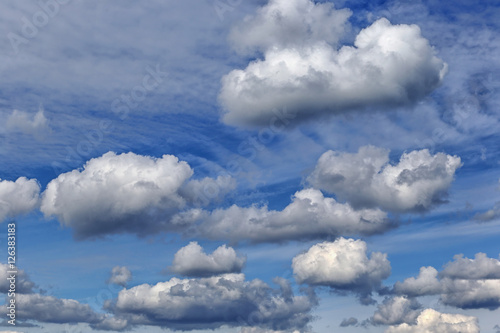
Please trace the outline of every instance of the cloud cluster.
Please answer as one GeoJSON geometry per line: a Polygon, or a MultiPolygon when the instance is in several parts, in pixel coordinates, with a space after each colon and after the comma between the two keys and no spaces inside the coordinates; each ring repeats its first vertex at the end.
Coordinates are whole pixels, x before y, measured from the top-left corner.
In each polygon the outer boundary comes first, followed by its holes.
{"type": "Polygon", "coordinates": [[[434,267],[421,267],[419,275],[415,278],[408,278],[402,282],[398,282],[394,285],[393,290],[396,294],[401,294],[413,297],[429,295],[440,295],[440,299],[444,304],[464,309],[486,308],[493,310],[500,307],[500,261],[493,258],[488,258],[484,253],[477,253],[474,259],[465,258],[461,255],[455,256],[453,261],[447,264],[443,270],[439,273],[434,267]]]}
{"type": "Polygon", "coordinates": [[[169,271],[186,276],[195,277],[204,277],[222,274],[237,273],[241,273],[241,271],[246,262],[246,257],[238,257],[235,250],[233,248],[223,245],[219,247],[211,254],[206,254],[201,246],[196,242],[192,242],[181,249],[174,255],[174,259],[169,271]]]}
{"type": "Polygon", "coordinates": [[[124,287],[126,286],[128,282],[130,282],[132,278],[132,274],[128,268],[126,267],[116,266],[111,270],[111,275],[108,281],[108,283],[115,284],[124,287]]]}
{"type": "Polygon", "coordinates": [[[312,318],[310,311],[317,304],[314,295],[295,296],[286,282],[281,279],[276,281],[280,286],[280,290],[274,290],[261,280],[246,281],[243,274],[227,274],[214,277],[195,279],[183,279],[173,278],[168,281],[151,285],[145,284],[121,291],[110,309],[119,318],[126,319],[130,325],[154,325],[175,330],[214,329],[223,326],[249,326],[272,330],[282,330],[305,329],[312,318]]]}
{"type": "Polygon", "coordinates": [[[389,327],[384,333],[419,333],[423,332],[444,333],[478,333],[480,332],[477,318],[458,314],[446,314],[438,312],[432,309],[426,309],[417,317],[415,326],[404,323],[400,325],[389,327]]]}
{"type": "Polygon", "coordinates": [[[366,243],[360,240],[346,239],[341,237],[333,242],[325,242],[314,245],[307,252],[297,255],[293,260],[292,266],[295,277],[298,283],[314,286],[326,286],[341,291],[347,290],[357,293],[363,303],[372,303],[371,295],[372,291],[380,288],[382,280],[386,279],[391,274],[391,267],[386,254],[374,252],[368,257],[366,243]]]}
{"type": "Polygon", "coordinates": [[[414,324],[417,318],[420,314],[422,312],[420,303],[414,299],[401,296],[393,296],[395,297],[386,298],[383,303],[378,305],[377,309],[370,321],[373,325],[397,325],[405,323],[410,324],[414,324]]]}
{"type": "Polygon", "coordinates": [[[446,64],[435,56],[435,51],[421,35],[420,28],[415,25],[393,25],[384,17],[358,33],[353,46],[344,46],[339,49],[336,44],[342,36],[346,21],[350,14],[348,10],[335,11],[332,4],[316,4],[310,0],[272,0],[258,11],[255,16],[249,17],[239,26],[233,30],[231,37],[237,50],[246,53],[263,51],[263,58],[252,62],[243,70],[233,70],[223,78],[219,99],[226,112],[223,116],[224,122],[235,125],[268,125],[275,115],[273,110],[288,107],[297,114],[297,120],[328,114],[336,114],[364,108],[381,106],[388,107],[413,103],[433,91],[441,82],[447,70],[446,64]]]}
{"type": "Polygon", "coordinates": [[[358,152],[353,154],[332,151],[328,151],[321,156],[314,170],[308,178],[308,182],[315,187],[335,194],[339,199],[348,201],[355,208],[366,208],[377,207],[394,212],[424,211],[443,201],[454,178],[455,172],[461,165],[460,157],[439,153],[433,155],[426,149],[404,153],[397,164],[389,164],[389,150],[371,146],[360,147],[358,152]]]}
{"type": "MultiPolygon", "coordinates": [[[[192,190],[183,193],[183,187],[188,185],[193,172],[188,164],[171,155],[165,155],[161,158],[155,158],[128,153],[119,155],[109,152],[100,157],[92,159],[85,164],[83,170],[75,170],[60,175],[48,184],[42,198],[41,211],[47,216],[56,216],[61,223],[74,229],[74,236],[79,239],[126,232],[145,235],[160,231],[174,231],[180,228],[170,222],[172,215],[193,204],[197,198],[192,190]]],[[[194,187],[200,187],[199,181],[194,187]]]]}
{"type": "Polygon", "coordinates": [[[6,218],[13,217],[20,214],[28,213],[37,207],[39,203],[40,185],[35,179],[28,179],[24,177],[20,177],[16,181],[0,180],[0,222],[4,221],[6,218]]]}
{"type": "Polygon", "coordinates": [[[350,205],[336,202],[333,198],[326,197],[317,189],[305,189],[295,193],[290,204],[280,211],[270,210],[265,206],[261,207],[254,206],[245,208],[234,205],[226,209],[217,209],[211,212],[200,210],[193,210],[176,216],[177,223],[183,225],[196,224],[195,235],[215,239],[238,241],[247,240],[253,242],[281,242],[293,240],[310,240],[329,236],[334,237],[341,235],[368,235],[384,232],[395,225],[388,219],[386,213],[378,209],[365,209],[355,210],[350,205]]]}

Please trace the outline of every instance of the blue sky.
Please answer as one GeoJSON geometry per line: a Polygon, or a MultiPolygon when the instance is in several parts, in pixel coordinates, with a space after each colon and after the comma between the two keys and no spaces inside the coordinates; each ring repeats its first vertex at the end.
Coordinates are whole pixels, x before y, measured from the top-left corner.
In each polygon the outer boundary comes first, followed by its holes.
{"type": "MultiPolygon", "coordinates": [[[[494,1],[344,1],[280,0],[132,1],[43,0],[22,2],[9,0],[0,4],[0,243],[6,247],[8,222],[16,221],[18,269],[17,326],[4,322],[0,332],[163,332],[167,330],[249,332],[500,332],[500,246],[500,153],[499,144],[500,70],[499,5],[494,1]]],[[[6,274],[7,252],[0,258],[2,279],[6,274]]],[[[0,289],[8,299],[5,280],[0,289]]]]}

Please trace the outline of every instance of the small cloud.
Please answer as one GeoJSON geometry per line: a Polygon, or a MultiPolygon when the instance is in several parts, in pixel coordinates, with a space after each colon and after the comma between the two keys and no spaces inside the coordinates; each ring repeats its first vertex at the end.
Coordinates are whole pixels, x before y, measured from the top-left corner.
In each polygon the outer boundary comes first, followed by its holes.
{"type": "Polygon", "coordinates": [[[346,318],[341,322],[340,327],[344,327],[355,326],[358,324],[358,320],[356,318],[352,317],[348,318],[346,318]]]}
{"type": "Polygon", "coordinates": [[[14,110],[7,120],[6,125],[6,130],[9,132],[20,132],[26,134],[32,135],[36,137],[42,137],[51,131],[48,120],[45,116],[43,107],[40,107],[36,114],[32,115],[24,111],[14,110]]]}
{"type": "Polygon", "coordinates": [[[115,266],[112,270],[111,272],[111,276],[108,280],[107,282],[113,284],[120,285],[118,286],[126,287],[127,283],[132,280],[132,275],[129,269],[126,267],[115,266]]]}

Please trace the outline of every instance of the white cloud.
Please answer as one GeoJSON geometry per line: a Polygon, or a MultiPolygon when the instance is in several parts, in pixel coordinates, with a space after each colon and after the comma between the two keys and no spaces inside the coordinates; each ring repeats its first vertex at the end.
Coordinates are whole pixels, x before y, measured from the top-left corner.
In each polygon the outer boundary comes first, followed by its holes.
{"type": "Polygon", "coordinates": [[[283,285],[287,283],[281,280],[277,280],[281,287],[281,291],[272,289],[265,283],[259,280],[245,281],[244,274],[228,274],[215,277],[196,279],[183,279],[173,278],[168,281],[151,285],[145,284],[121,291],[111,309],[118,317],[127,319],[131,325],[154,325],[176,330],[207,329],[214,329],[226,325],[231,327],[238,326],[249,326],[272,330],[304,329],[312,318],[310,312],[316,301],[313,296],[296,296],[291,293],[291,288],[283,285]]]}
{"type": "Polygon", "coordinates": [[[310,189],[305,189],[295,193],[290,204],[281,211],[269,210],[266,206],[260,207],[255,206],[244,208],[234,205],[226,209],[217,209],[211,212],[193,210],[186,213],[177,215],[174,221],[180,224],[193,224],[198,223],[195,231],[195,235],[212,239],[219,239],[235,241],[248,240],[254,242],[279,242],[293,240],[307,240],[330,236],[368,234],[373,234],[385,231],[393,226],[392,222],[388,220],[387,214],[378,209],[368,209],[354,210],[350,205],[338,203],[332,198],[324,197],[320,190],[310,189]]]}
{"type": "Polygon", "coordinates": [[[6,122],[6,127],[7,131],[20,131],[26,134],[30,134],[38,136],[42,135],[50,131],[47,118],[45,117],[43,108],[40,108],[36,114],[31,117],[29,113],[23,111],[15,110],[9,116],[6,122]]]}
{"type": "Polygon", "coordinates": [[[417,278],[409,278],[402,282],[396,282],[393,289],[396,294],[407,295],[411,297],[429,295],[440,295],[440,299],[444,304],[464,309],[471,309],[484,308],[493,310],[500,307],[500,277],[499,273],[500,260],[489,258],[484,253],[477,253],[474,259],[465,258],[461,255],[454,256],[454,261],[448,263],[440,273],[433,267],[422,267],[417,278]]]}
{"type": "Polygon", "coordinates": [[[127,283],[131,281],[132,277],[130,270],[126,267],[125,267],[116,266],[112,268],[110,280],[109,278],[108,283],[110,283],[125,287],[127,283]]]}
{"type": "Polygon", "coordinates": [[[402,282],[396,282],[394,286],[394,291],[399,294],[403,294],[411,296],[415,296],[432,295],[439,294],[442,289],[440,282],[437,277],[439,272],[434,268],[429,266],[430,267],[421,267],[419,274],[416,278],[412,277],[407,279],[402,282]]]}
{"type": "Polygon", "coordinates": [[[83,170],[75,170],[60,175],[48,184],[42,199],[41,210],[47,217],[55,215],[62,224],[72,227],[76,238],[85,238],[125,232],[146,235],[160,231],[177,230],[182,227],[170,223],[171,216],[194,203],[196,199],[194,192],[182,193],[182,188],[194,173],[188,164],[171,155],[165,155],[161,158],[154,158],[130,153],[117,155],[111,151],[100,157],[92,159],[85,164],[83,170]]]}
{"type": "Polygon", "coordinates": [[[455,172],[461,165],[460,157],[439,153],[432,155],[426,149],[404,153],[397,164],[389,164],[389,150],[370,146],[360,147],[357,153],[341,153],[333,151],[328,151],[321,156],[313,172],[308,178],[308,182],[317,188],[333,193],[341,200],[345,200],[355,207],[376,207],[395,212],[402,212],[427,210],[443,201],[454,178],[455,172]]]}
{"type": "Polygon", "coordinates": [[[454,261],[447,263],[439,276],[457,279],[500,279],[500,260],[494,258],[490,258],[484,253],[477,253],[474,259],[464,258],[463,254],[457,255],[454,257],[454,261]]]}
{"type": "Polygon", "coordinates": [[[327,286],[339,290],[349,290],[358,293],[362,300],[367,302],[371,301],[371,292],[377,289],[381,286],[381,282],[389,276],[391,272],[391,267],[386,254],[375,252],[368,257],[366,243],[360,240],[340,238],[333,242],[325,242],[314,245],[306,252],[295,257],[292,264],[294,274],[298,283],[316,286],[327,286]]]}
{"type": "Polygon", "coordinates": [[[276,116],[272,110],[286,107],[297,114],[296,121],[324,114],[338,114],[354,109],[382,106],[387,107],[412,103],[426,96],[441,83],[447,67],[443,61],[435,56],[435,51],[421,35],[419,27],[415,25],[393,25],[386,19],[380,19],[359,33],[353,46],[344,46],[338,50],[336,43],[343,35],[345,23],[350,14],[347,10],[336,11],[331,4],[317,4],[309,0],[297,0],[291,1],[275,0],[261,8],[255,16],[248,18],[232,31],[231,37],[237,50],[244,52],[259,50],[263,52],[265,58],[252,61],[245,70],[234,70],[223,77],[219,99],[225,111],[223,122],[236,125],[269,125],[276,116]]]}
{"type": "Polygon", "coordinates": [[[333,3],[317,3],[307,0],[270,0],[268,4],[258,9],[256,15],[245,18],[243,22],[233,28],[230,35],[230,39],[236,50],[242,53],[252,53],[256,51],[263,52],[274,47],[284,48],[310,44],[320,41],[325,41],[334,46],[345,32],[347,20],[351,14],[349,9],[335,10],[333,3]]]}
{"type": "Polygon", "coordinates": [[[387,333],[420,333],[424,332],[441,333],[478,333],[480,332],[477,318],[458,314],[448,314],[440,313],[432,309],[426,309],[421,313],[417,319],[417,325],[409,325],[404,323],[398,326],[393,326],[384,331],[387,333]]]}
{"type": "Polygon", "coordinates": [[[0,180],[0,223],[9,217],[13,217],[20,214],[28,213],[37,207],[39,203],[40,186],[36,179],[28,179],[24,177],[20,177],[15,182],[6,180],[0,180]]]}
{"type": "Polygon", "coordinates": [[[377,309],[370,321],[376,325],[396,325],[404,323],[410,324],[414,324],[422,310],[420,309],[421,305],[414,299],[401,296],[395,296],[384,300],[382,304],[378,305],[377,309]]]}
{"type": "Polygon", "coordinates": [[[240,273],[246,262],[246,257],[238,257],[234,249],[225,245],[220,246],[211,254],[206,254],[201,246],[196,242],[192,242],[180,249],[174,256],[174,260],[170,269],[172,272],[186,276],[199,277],[208,276],[231,273],[240,273]]]}

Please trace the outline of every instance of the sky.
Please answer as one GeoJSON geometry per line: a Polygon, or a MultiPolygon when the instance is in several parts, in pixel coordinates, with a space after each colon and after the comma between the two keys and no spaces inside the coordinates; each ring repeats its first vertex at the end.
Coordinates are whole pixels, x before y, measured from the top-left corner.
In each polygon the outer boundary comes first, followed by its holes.
{"type": "Polygon", "coordinates": [[[0,333],[174,332],[179,331],[257,333],[310,332],[325,333],[500,332],[500,67],[500,6],[497,1],[376,0],[208,0],[162,1],[4,0],[0,5],[0,239],[4,253],[0,258],[0,333]],[[9,297],[8,232],[15,224],[16,294],[9,297]],[[7,315],[12,298],[16,306],[15,325],[7,315]]]}

